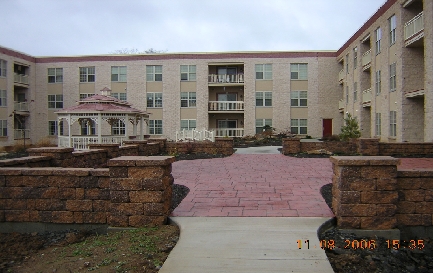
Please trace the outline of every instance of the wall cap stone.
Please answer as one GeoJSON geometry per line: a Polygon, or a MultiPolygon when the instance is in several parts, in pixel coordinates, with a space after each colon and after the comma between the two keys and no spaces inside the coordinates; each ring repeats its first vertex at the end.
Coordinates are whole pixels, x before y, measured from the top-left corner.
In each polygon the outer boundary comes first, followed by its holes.
{"type": "Polygon", "coordinates": [[[168,165],[174,162],[175,161],[175,157],[171,156],[123,156],[109,160],[108,165],[110,167],[114,167],[114,166],[118,167],[123,166],[157,166],[168,165]]]}
{"type": "Polygon", "coordinates": [[[22,170],[26,168],[20,167],[9,167],[7,168],[0,168],[0,175],[20,175],[22,174],[22,170]]]}
{"type": "Polygon", "coordinates": [[[400,164],[400,159],[395,158],[388,156],[331,156],[330,161],[334,164],[338,166],[362,166],[373,165],[377,166],[380,165],[385,166],[385,165],[389,166],[394,165],[396,166],[400,164]]]}

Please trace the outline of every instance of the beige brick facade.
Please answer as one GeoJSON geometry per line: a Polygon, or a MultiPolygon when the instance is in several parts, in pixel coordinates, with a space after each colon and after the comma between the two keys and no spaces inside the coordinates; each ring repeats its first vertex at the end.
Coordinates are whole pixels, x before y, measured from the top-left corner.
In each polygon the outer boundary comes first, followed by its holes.
{"type": "MultiPolygon", "coordinates": [[[[388,0],[338,51],[296,52],[195,53],[140,55],[112,55],[65,57],[32,57],[0,46],[0,60],[7,61],[7,77],[0,76],[0,90],[7,90],[7,106],[0,108],[0,120],[7,120],[7,136],[0,136],[0,146],[12,145],[14,141],[14,130],[18,128],[16,119],[25,120],[24,128],[29,129],[30,140],[34,143],[49,134],[48,122],[56,119],[55,109],[48,109],[48,95],[63,94],[63,107],[73,106],[79,99],[80,93],[97,93],[106,86],[114,93],[127,93],[127,99],[136,108],[151,113],[150,120],[163,120],[163,136],[173,140],[181,127],[181,119],[196,120],[196,128],[216,129],[218,121],[231,120],[236,121],[236,127],[244,130],[243,135],[254,135],[256,131],[256,119],[270,119],[277,133],[291,128],[291,119],[307,119],[307,135],[322,138],[323,119],[332,120],[332,134],[338,134],[343,123],[344,113],[351,113],[358,118],[363,137],[377,137],[386,142],[414,142],[433,141],[433,126],[431,122],[433,115],[433,100],[431,93],[433,89],[433,1],[420,1],[388,0]],[[218,101],[217,94],[226,92],[236,94],[237,101],[244,103],[242,111],[210,111],[208,107],[209,101],[218,101]],[[235,67],[245,80],[240,83],[209,83],[209,74],[216,74],[218,67],[235,67]],[[416,36],[405,40],[404,25],[423,11],[424,27],[416,36]],[[295,91],[308,91],[308,107],[292,107],[290,94],[295,91]],[[303,80],[291,80],[291,63],[308,65],[308,78],[303,80]],[[162,82],[146,82],[146,66],[162,65],[162,82]],[[119,83],[111,81],[111,66],[127,66],[127,81],[119,83]],[[147,108],[146,93],[161,92],[163,97],[163,108],[147,108]],[[196,81],[181,81],[180,65],[196,65],[196,81]],[[79,67],[95,67],[95,83],[80,83],[79,67]],[[181,108],[180,92],[196,92],[196,107],[181,108]],[[272,79],[256,79],[256,64],[272,64],[272,79]],[[256,106],[256,92],[272,92],[272,106],[256,106]],[[62,83],[48,83],[48,68],[63,68],[63,79],[62,83]],[[14,111],[14,101],[18,100],[18,93],[24,93],[29,108],[27,113],[14,111]],[[14,79],[14,70],[18,64],[25,67],[28,83],[17,83],[14,79]],[[390,66],[396,63],[396,90],[390,93],[390,66]],[[390,19],[394,14],[396,19],[395,43],[390,44],[390,19]],[[396,111],[396,137],[391,136],[390,111],[396,111]],[[380,53],[376,54],[376,30],[380,27],[382,32],[380,53]],[[375,94],[376,73],[381,70],[381,94],[375,94]],[[381,114],[381,136],[376,136],[376,112],[381,114]],[[363,54],[371,49],[371,61],[364,67],[363,54]],[[371,89],[371,99],[363,98],[363,91],[371,89]],[[354,51],[357,47],[357,67],[354,67],[354,51]],[[343,99],[344,109],[339,109],[339,99],[343,99]],[[344,73],[341,82],[338,75],[342,68],[344,73]],[[353,99],[356,84],[357,100],[353,99]],[[349,90],[347,104],[345,93],[349,90]]],[[[72,134],[81,134],[78,122],[72,129],[72,134]]],[[[109,134],[111,129],[107,124],[102,133],[109,134]]]]}

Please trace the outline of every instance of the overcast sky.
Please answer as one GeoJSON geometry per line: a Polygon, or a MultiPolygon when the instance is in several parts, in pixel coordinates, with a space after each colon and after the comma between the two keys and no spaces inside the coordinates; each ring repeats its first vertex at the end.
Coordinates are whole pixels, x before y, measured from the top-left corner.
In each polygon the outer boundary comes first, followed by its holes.
{"type": "Polygon", "coordinates": [[[142,51],[152,48],[169,52],[275,51],[338,50],[386,0],[156,0],[0,0],[2,23],[0,27],[0,45],[14,49],[35,56],[57,56],[107,54],[122,48],[135,48],[142,51]]]}

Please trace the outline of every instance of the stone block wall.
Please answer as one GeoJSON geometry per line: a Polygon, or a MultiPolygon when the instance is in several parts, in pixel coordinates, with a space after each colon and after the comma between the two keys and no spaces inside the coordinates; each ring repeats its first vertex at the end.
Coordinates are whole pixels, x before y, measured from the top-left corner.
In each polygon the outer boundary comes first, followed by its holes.
{"type": "Polygon", "coordinates": [[[10,159],[0,160],[0,167],[49,167],[51,163],[51,157],[47,156],[29,156],[27,157],[16,158],[10,159]]]}
{"type": "Polygon", "coordinates": [[[234,153],[233,147],[234,143],[233,142],[233,138],[219,138],[214,141],[216,142],[206,141],[202,141],[180,142],[166,142],[166,152],[169,154],[177,154],[200,153],[217,154],[230,155],[234,153]]]}
{"type": "Polygon", "coordinates": [[[129,140],[122,142],[126,145],[137,145],[138,147],[138,155],[141,156],[145,156],[156,155],[160,153],[160,144],[157,142],[151,142],[147,140],[129,140]]]}
{"type": "Polygon", "coordinates": [[[433,143],[380,143],[380,154],[383,155],[395,156],[396,155],[433,155],[433,143]]]}
{"type": "Polygon", "coordinates": [[[72,148],[48,147],[41,148],[31,148],[27,150],[27,151],[31,157],[40,156],[48,157],[51,159],[49,166],[53,167],[78,168],[95,168],[102,167],[106,166],[107,160],[108,155],[106,150],[100,149],[94,150],[76,151],[72,148]]]}

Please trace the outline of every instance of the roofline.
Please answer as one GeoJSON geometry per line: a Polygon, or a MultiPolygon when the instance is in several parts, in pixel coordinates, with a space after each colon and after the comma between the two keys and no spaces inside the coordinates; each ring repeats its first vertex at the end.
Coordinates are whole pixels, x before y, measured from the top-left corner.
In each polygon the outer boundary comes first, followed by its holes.
{"type": "Polygon", "coordinates": [[[376,22],[379,17],[381,16],[391,7],[398,1],[396,0],[388,0],[362,25],[350,38],[349,38],[337,52],[337,57],[348,48],[351,43],[352,43],[362,35],[372,24],[376,22]]]}
{"type": "Polygon", "coordinates": [[[0,45],[0,53],[13,57],[25,60],[31,62],[35,63],[36,62],[36,58],[32,56],[22,52],[5,47],[0,45]]]}

